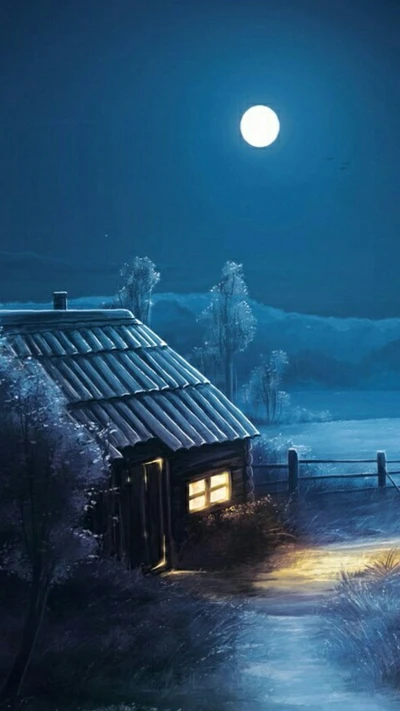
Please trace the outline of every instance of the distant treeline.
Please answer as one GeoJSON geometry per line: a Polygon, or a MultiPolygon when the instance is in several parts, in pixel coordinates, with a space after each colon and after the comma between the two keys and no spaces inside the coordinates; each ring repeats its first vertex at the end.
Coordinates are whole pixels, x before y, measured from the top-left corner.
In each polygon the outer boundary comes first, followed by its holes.
{"type": "MultiPolygon", "coordinates": [[[[209,295],[193,295],[186,299],[179,295],[168,295],[153,299],[153,291],[162,277],[150,259],[136,257],[121,268],[121,282],[115,298],[107,306],[128,306],[142,321],[149,322],[151,317],[151,325],[173,347],[202,370],[231,396],[241,399],[241,389],[249,383],[255,371],[278,350],[288,355],[283,379],[285,388],[393,389],[400,386],[400,338],[396,338],[380,347],[374,347],[371,328],[367,331],[364,322],[347,323],[345,333],[340,326],[336,337],[327,320],[310,317],[297,315],[285,315],[285,321],[281,320],[281,314],[269,315],[267,321],[258,307],[258,318],[254,318],[256,304],[250,300],[241,265],[228,261],[224,267],[220,282],[210,289],[209,295]],[[224,361],[228,366],[225,373],[218,371],[224,361]],[[231,338],[226,339],[226,327],[231,338]],[[340,346],[347,341],[347,348],[340,346]],[[364,342],[365,348],[358,348],[364,342]]],[[[390,333],[389,338],[398,334],[390,333]]]]}
{"type": "MultiPolygon", "coordinates": [[[[285,383],[288,388],[301,388],[305,387],[351,389],[387,389],[400,388],[400,338],[370,353],[358,363],[351,362],[327,355],[316,349],[310,349],[289,353],[289,361],[285,377],[285,383]]],[[[199,327],[193,312],[176,302],[167,314],[165,310],[166,304],[163,300],[160,304],[155,303],[152,316],[152,327],[158,332],[176,349],[188,357],[199,341],[199,327]]],[[[237,367],[238,378],[244,382],[259,362],[260,354],[266,350],[265,339],[256,333],[254,339],[244,354],[238,354],[237,367]]]]}

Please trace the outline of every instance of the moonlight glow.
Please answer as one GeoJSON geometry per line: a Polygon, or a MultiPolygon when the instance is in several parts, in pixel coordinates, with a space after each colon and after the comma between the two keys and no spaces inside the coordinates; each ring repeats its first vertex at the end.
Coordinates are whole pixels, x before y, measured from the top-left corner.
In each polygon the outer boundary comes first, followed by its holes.
{"type": "Polygon", "coordinates": [[[280,126],[279,120],[275,112],[267,106],[259,105],[252,107],[246,111],[242,117],[240,124],[240,129],[242,136],[246,142],[255,147],[260,148],[265,147],[273,143],[279,134],[280,126]]]}

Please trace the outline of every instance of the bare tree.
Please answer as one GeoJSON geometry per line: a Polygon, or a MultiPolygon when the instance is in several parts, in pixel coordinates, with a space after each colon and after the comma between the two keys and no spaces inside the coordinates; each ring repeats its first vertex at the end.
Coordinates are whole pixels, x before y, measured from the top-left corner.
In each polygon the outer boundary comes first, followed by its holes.
{"type": "Polygon", "coordinates": [[[120,305],[131,310],[136,318],[146,324],[150,322],[151,300],[152,293],[160,278],[160,274],[156,269],[155,264],[147,257],[135,257],[131,262],[125,263],[121,269],[120,274],[122,280],[122,284],[117,294],[120,305]]]}
{"type": "Polygon", "coordinates": [[[261,409],[266,420],[269,423],[278,422],[282,417],[283,411],[289,407],[290,403],[290,397],[286,392],[281,389],[284,374],[289,362],[287,354],[281,350],[277,350],[272,352],[269,358],[263,358],[261,364],[252,371],[248,385],[246,387],[245,399],[248,405],[256,409],[261,409]]]}
{"type": "Polygon", "coordinates": [[[210,353],[216,354],[219,362],[223,389],[229,398],[233,399],[234,391],[234,364],[236,355],[240,352],[245,351],[254,337],[256,321],[248,301],[248,292],[243,273],[243,265],[228,261],[223,267],[221,279],[211,290],[211,303],[200,316],[200,320],[205,324],[206,332],[205,344],[210,353]]]}
{"type": "Polygon", "coordinates": [[[69,418],[61,395],[45,374],[40,365],[28,360],[22,363],[2,350],[0,361],[0,566],[8,574],[25,579],[29,593],[19,645],[12,665],[0,695],[0,706],[14,710],[18,704],[19,696],[41,626],[49,593],[53,585],[69,577],[78,562],[95,554],[98,544],[97,538],[84,528],[83,521],[85,509],[93,498],[93,492],[103,480],[107,467],[102,451],[89,434],[69,418]]]}

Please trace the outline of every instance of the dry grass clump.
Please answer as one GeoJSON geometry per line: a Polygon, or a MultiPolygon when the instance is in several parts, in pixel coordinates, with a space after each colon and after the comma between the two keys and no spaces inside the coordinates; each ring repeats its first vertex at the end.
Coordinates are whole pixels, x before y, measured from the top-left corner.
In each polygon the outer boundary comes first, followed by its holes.
{"type": "MultiPolygon", "coordinates": [[[[203,599],[162,578],[124,570],[121,566],[111,561],[84,563],[72,579],[55,589],[50,597],[43,628],[24,686],[25,708],[36,711],[82,709],[88,710],[121,704],[138,711],[151,707],[170,708],[173,700],[180,699],[196,688],[222,688],[220,679],[236,675],[236,639],[244,624],[239,611],[231,605],[203,599]]],[[[3,625],[0,646],[0,685],[7,674],[21,629],[20,606],[24,604],[25,591],[18,588],[18,599],[11,579],[1,593],[3,625]]]]}
{"type": "Polygon", "coordinates": [[[330,654],[349,665],[364,683],[374,686],[385,684],[398,684],[400,680],[400,552],[392,551],[383,558],[356,574],[342,574],[339,584],[322,611],[327,617],[327,623],[325,628],[327,649],[330,654]]]}

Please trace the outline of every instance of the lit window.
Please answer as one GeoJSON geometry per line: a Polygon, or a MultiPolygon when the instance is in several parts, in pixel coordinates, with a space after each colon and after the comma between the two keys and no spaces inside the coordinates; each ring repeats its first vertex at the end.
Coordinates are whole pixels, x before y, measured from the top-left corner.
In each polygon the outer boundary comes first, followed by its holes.
{"type": "Polygon", "coordinates": [[[205,478],[201,480],[195,482],[191,482],[189,485],[189,495],[190,497],[199,495],[200,494],[204,494],[206,489],[206,483],[205,478]]]}
{"type": "Polygon", "coordinates": [[[227,472],[223,472],[223,473],[211,476],[211,488],[213,489],[217,488],[221,486],[227,486],[229,483],[229,473],[227,472]]]}
{"type": "Polygon", "coordinates": [[[189,499],[189,512],[196,512],[210,507],[216,504],[230,500],[231,496],[230,471],[224,471],[219,473],[197,481],[190,482],[188,487],[189,499]]]}
{"type": "Polygon", "coordinates": [[[228,487],[224,486],[226,487],[221,487],[215,490],[211,490],[210,493],[210,503],[215,503],[228,500],[229,498],[229,492],[228,487]]]}
{"type": "Polygon", "coordinates": [[[190,511],[195,511],[203,509],[206,507],[206,499],[205,495],[200,495],[190,499],[189,503],[189,507],[190,511]]]}

